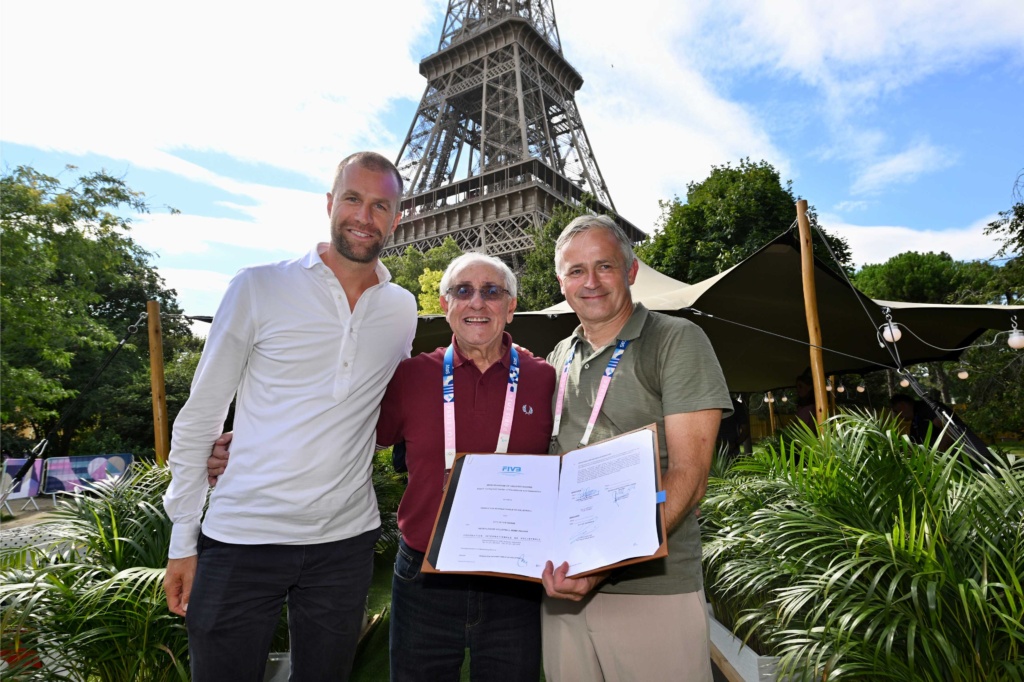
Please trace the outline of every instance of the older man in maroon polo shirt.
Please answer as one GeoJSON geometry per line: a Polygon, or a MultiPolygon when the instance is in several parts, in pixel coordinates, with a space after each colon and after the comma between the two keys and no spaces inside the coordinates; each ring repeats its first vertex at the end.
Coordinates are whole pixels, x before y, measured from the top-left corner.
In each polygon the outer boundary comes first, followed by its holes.
{"type": "Polygon", "coordinates": [[[469,648],[472,679],[537,681],[540,663],[540,587],[532,583],[482,576],[423,574],[420,570],[440,501],[446,473],[456,451],[546,454],[553,422],[550,407],[555,381],[554,369],[541,359],[517,350],[505,328],[516,308],[516,278],[509,268],[496,258],[470,252],[452,261],[442,278],[440,302],[453,332],[452,345],[405,360],[399,365],[383,399],[377,434],[378,445],[405,442],[409,481],[397,515],[402,536],[394,569],[391,615],[391,680],[459,680],[465,649],[469,648]]]}

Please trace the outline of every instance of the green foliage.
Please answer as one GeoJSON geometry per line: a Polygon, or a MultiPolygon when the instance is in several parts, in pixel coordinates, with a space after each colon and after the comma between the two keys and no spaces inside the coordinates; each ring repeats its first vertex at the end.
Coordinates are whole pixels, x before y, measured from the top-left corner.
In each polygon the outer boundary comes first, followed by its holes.
{"type": "MultiPolygon", "coordinates": [[[[170,481],[170,469],[136,461],[129,476],[96,484],[92,491],[68,495],[58,504],[52,520],[33,527],[40,539],[27,548],[0,549],[0,601],[4,606],[0,620],[3,648],[34,652],[38,658],[28,657],[20,663],[26,667],[39,660],[59,663],[68,673],[59,679],[113,682],[188,680],[187,638],[183,620],[169,612],[161,589],[172,527],[162,507],[162,498],[170,481]]],[[[395,515],[405,487],[405,476],[393,471],[390,449],[376,453],[373,465],[373,483],[382,519],[382,535],[375,548],[379,556],[393,558],[400,538],[395,515]]],[[[54,666],[48,664],[49,672],[15,668],[5,672],[13,679],[52,679],[54,666]]],[[[273,650],[287,649],[286,622],[282,621],[273,650]]]]}
{"type": "MultiPolygon", "coordinates": [[[[49,454],[69,454],[74,438],[84,429],[103,429],[103,414],[108,413],[105,398],[85,389],[113,348],[145,310],[146,300],[157,300],[169,316],[180,312],[173,295],[148,261],[150,256],[127,235],[131,222],[123,213],[148,211],[143,195],[130,189],[122,180],[101,171],[81,176],[75,184],[64,187],[59,180],[21,166],[0,178],[0,226],[3,242],[3,261],[0,273],[0,379],[4,388],[0,400],[4,446],[15,451],[25,446],[18,436],[27,430],[39,438],[51,428],[77,395],[83,397],[53,443],[49,454]]],[[[125,346],[100,380],[112,394],[135,380],[134,375],[149,368],[144,325],[141,334],[125,346]]],[[[165,361],[174,357],[178,342],[191,334],[180,320],[170,317],[163,321],[165,361]]],[[[132,406],[134,412],[152,411],[149,398],[132,406]]],[[[131,449],[139,454],[152,445],[151,429],[149,438],[131,449]]]]}
{"type": "MultiPolygon", "coordinates": [[[[662,228],[638,248],[638,254],[643,261],[660,272],[685,282],[692,283],[708,278],[737,264],[789,228],[796,219],[796,200],[790,180],[783,187],[778,171],[766,161],[755,162],[743,158],[737,166],[713,166],[710,176],[702,182],[688,184],[685,204],[677,198],[670,202],[662,202],[662,228]]],[[[845,239],[825,233],[843,268],[850,264],[850,251],[845,239]]],[[[815,234],[814,245],[815,255],[831,267],[837,268],[815,234]]],[[[807,216],[813,227],[817,227],[817,216],[811,207],[807,216]]]]}
{"type": "Polygon", "coordinates": [[[1003,256],[1014,253],[1024,256],[1024,198],[1022,198],[1022,189],[1024,189],[1024,170],[1018,176],[1015,184],[1013,194],[1016,201],[1010,209],[1000,212],[998,219],[988,224],[984,231],[985,235],[994,236],[1002,240],[1002,244],[996,255],[1003,256]]]}
{"type": "MultiPolygon", "coordinates": [[[[1021,258],[1012,259],[1001,267],[985,262],[957,262],[947,253],[904,252],[881,264],[864,266],[854,277],[854,285],[872,298],[926,303],[963,304],[1016,304],[1024,291],[1024,263],[1021,258]]],[[[924,384],[941,392],[945,401],[956,401],[962,410],[961,417],[975,430],[992,442],[998,434],[1024,432],[1024,392],[1021,354],[1008,348],[1002,340],[987,347],[980,347],[991,342],[994,334],[989,333],[975,342],[976,347],[966,350],[962,359],[969,368],[970,375],[967,380],[950,379],[959,367],[957,363],[931,363],[920,378],[924,384]]]]}
{"type": "Polygon", "coordinates": [[[428,268],[422,273],[418,279],[420,290],[418,297],[419,309],[419,314],[444,314],[439,302],[440,294],[440,282],[444,271],[436,271],[428,268]]]}
{"type": "Polygon", "coordinates": [[[410,245],[402,256],[385,256],[381,260],[391,273],[394,282],[419,297],[422,291],[419,279],[426,269],[443,273],[450,262],[460,255],[462,251],[451,237],[447,237],[440,246],[429,249],[424,253],[410,245]]]}
{"type": "Polygon", "coordinates": [[[595,199],[591,194],[583,194],[580,205],[574,206],[560,205],[556,207],[551,218],[540,229],[531,229],[529,233],[533,241],[533,248],[524,255],[523,269],[519,276],[519,288],[517,304],[517,311],[530,311],[541,310],[564,300],[554,268],[555,243],[562,230],[574,219],[582,215],[600,212],[595,199]]]}
{"type": "Polygon", "coordinates": [[[1024,432],[1024,352],[1007,347],[1005,334],[997,338],[991,346],[983,346],[993,340],[996,332],[988,332],[975,342],[979,345],[964,352],[962,359],[971,376],[965,381],[953,380],[958,396],[958,406],[962,411],[960,417],[991,444],[998,445],[1000,438],[1008,436],[1020,437],[1024,432]]]}
{"type": "Polygon", "coordinates": [[[797,680],[1018,680],[1024,677],[1024,589],[1024,461],[1005,465],[992,475],[976,473],[961,460],[957,449],[947,452],[909,443],[890,422],[883,423],[868,415],[840,414],[824,424],[821,436],[788,428],[780,444],[738,461],[725,473],[710,480],[707,496],[701,505],[707,584],[716,611],[737,614],[734,626],[742,635],[755,634],[780,661],[781,673],[797,680]]]}
{"type": "Polygon", "coordinates": [[[397,525],[397,511],[406,487],[407,475],[396,472],[392,464],[392,447],[376,452],[373,464],[373,484],[379,510],[381,515],[382,533],[375,549],[378,557],[388,557],[393,558],[398,546],[400,535],[397,525]]]}
{"type": "MultiPolygon", "coordinates": [[[[117,681],[188,680],[187,639],[183,620],[169,612],[161,589],[171,526],[163,511],[161,497],[171,477],[168,468],[135,463],[132,476],[97,484],[93,493],[72,495],[58,506],[54,521],[35,526],[42,537],[50,538],[31,547],[19,567],[10,567],[10,556],[4,558],[7,568],[0,572],[0,600],[5,604],[0,624],[6,648],[16,641],[19,648],[36,652],[52,674],[54,666],[67,669],[67,679],[117,681]]],[[[47,671],[11,670],[12,679],[48,679],[47,671]]]]}
{"type": "Polygon", "coordinates": [[[988,263],[955,261],[947,252],[935,253],[903,252],[880,264],[865,265],[853,278],[855,286],[870,297],[884,300],[950,304],[1002,302],[991,299],[999,297],[998,289],[994,289],[989,285],[1001,269],[988,263]]]}

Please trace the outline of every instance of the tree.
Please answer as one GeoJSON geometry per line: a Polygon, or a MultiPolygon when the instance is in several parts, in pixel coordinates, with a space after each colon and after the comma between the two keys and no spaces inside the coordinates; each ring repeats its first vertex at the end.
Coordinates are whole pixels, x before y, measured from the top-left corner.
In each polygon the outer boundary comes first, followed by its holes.
{"type": "Polygon", "coordinates": [[[420,287],[420,292],[418,296],[419,308],[420,314],[444,314],[439,302],[440,292],[440,282],[443,272],[432,270],[428,268],[422,273],[418,279],[420,287]]]}
{"type": "Polygon", "coordinates": [[[964,262],[955,261],[947,252],[935,253],[904,252],[891,258],[884,263],[865,265],[853,278],[855,286],[870,297],[885,300],[949,304],[971,295],[975,285],[988,274],[977,268],[968,268],[964,262]]]}
{"type": "MultiPolygon", "coordinates": [[[[103,391],[87,391],[88,384],[131,325],[139,320],[147,300],[158,300],[168,317],[164,320],[165,359],[174,356],[177,340],[191,335],[181,318],[170,317],[181,312],[173,296],[149,262],[150,255],[127,235],[132,221],[124,213],[149,211],[143,195],[133,190],[120,179],[101,171],[81,176],[75,184],[64,187],[59,180],[23,166],[0,177],[0,227],[3,239],[3,267],[0,273],[0,380],[4,384],[0,402],[0,418],[5,448],[24,446],[24,434],[41,439],[78,398],[52,443],[50,454],[68,454],[75,437],[84,430],[103,429],[103,416],[110,408],[100,397],[103,391]]],[[[129,342],[98,380],[109,388],[127,385],[139,368],[148,367],[147,353],[129,342]]],[[[149,397],[136,408],[151,413],[149,397]]],[[[147,446],[136,442],[135,453],[147,446]]],[[[147,448],[152,449],[151,431],[147,448]]]]}
{"type": "MultiPolygon", "coordinates": [[[[665,274],[685,282],[692,283],[708,278],[737,264],[789,228],[796,218],[795,197],[790,180],[783,187],[778,171],[766,161],[754,162],[744,158],[737,166],[713,166],[711,174],[702,182],[688,184],[685,204],[677,198],[670,202],[662,202],[662,228],[638,248],[638,255],[650,266],[665,274]]],[[[823,231],[843,268],[849,268],[850,252],[846,240],[823,231]]],[[[839,268],[815,234],[815,255],[835,269],[839,268]]],[[[807,213],[813,229],[818,226],[816,212],[811,208],[807,213]]]]}
{"type": "Polygon", "coordinates": [[[428,269],[442,273],[451,261],[462,254],[462,250],[451,237],[447,237],[441,245],[422,252],[410,245],[402,256],[386,256],[381,259],[392,275],[393,281],[418,297],[421,293],[421,286],[418,278],[428,269]]]}
{"type": "MultiPolygon", "coordinates": [[[[855,286],[872,298],[929,303],[983,304],[992,303],[1012,304],[1018,300],[1024,288],[1020,258],[1013,259],[1001,268],[983,261],[969,262],[956,261],[947,253],[931,253],[906,252],[891,258],[884,263],[864,266],[854,277],[855,286]]],[[[1024,398],[1024,362],[1019,353],[1008,348],[1002,339],[993,340],[994,332],[976,340],[974,346],[963,353],[963,363],[970,367],[967,380],[951,379],[950,374],[960,366],[956,363],[928,363],[928,373],[920,377],[926,384],[938,389],[944,402],[957,402],[963,410],[961,416],[976,430],[991,439],[1001,432],[1018,432],[1024,429],[1024,411],[1020,407],[1024,398]]]]}
{"type": "Polygon", "coordinates": [[[562,231],[573,219],[582,215],[596,213],[600,211],[593,196],[585,193],[577,206],[561,205],[556,207],[551,218],[542,226],[528,231],[534,242],[533,248],[525,253],[522,272],[519,277],[519,286],[517,311],[530,311],[541,310],[564,300],[554,269],[555,242],[562,231]]]}
{"type": "Polygon", "coordinates": [[[999,219],[990,223],[984,230],[984,234],[994,236],[1004,241],[996,256],[1004,256],[1012,253],[1024,254],[1024,195],[1024,171],[1021,171],[1016,180],[1013,191],[1013,196],[1016,201],[1010,209],[999,213],[999,219]]]}

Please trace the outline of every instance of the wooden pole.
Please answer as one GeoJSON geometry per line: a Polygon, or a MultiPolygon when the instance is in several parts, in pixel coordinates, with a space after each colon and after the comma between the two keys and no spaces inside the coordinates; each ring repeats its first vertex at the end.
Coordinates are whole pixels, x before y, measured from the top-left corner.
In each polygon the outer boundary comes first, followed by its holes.
{"type": "Polygon", "coordinates": [[[774,398],[772,393],[770,391],[766,394],[768,399],[769,417],[771,431],[772,435],[775,435],[777,428],[776,416],[774,410],[774,398]]]}
{"type": "Polygon", "coordinates": [[[800,239],[801,265],[805,311],[810,347],[810,366],[814,390],[817,423],[821,424],[826,419],[828,399],[825,384],[821,334],[817,303],[814,270],[813,249],[809,221],[807,217],[807,200],[798,200],[797,205],[797,217],[800,239]]]}
{"type": "Polygon", "coordinates": [[[153,411],[156,461],[158,465],[166,464],[169,451],[169,430],[166,403],[160,306],[159,301],[148,301],[147,306],[153,411]]]}

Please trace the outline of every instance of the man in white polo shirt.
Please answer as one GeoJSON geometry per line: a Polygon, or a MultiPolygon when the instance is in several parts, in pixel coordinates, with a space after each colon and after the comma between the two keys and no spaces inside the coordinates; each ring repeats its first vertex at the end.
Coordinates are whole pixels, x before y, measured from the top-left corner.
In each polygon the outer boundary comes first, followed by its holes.
{"type": "Polygon", "coordinates": [[[380,249],[399,221],[402,180],[392,163],[378,154],[363,151],[341,161],[327,204],[332,237],[299,259],[242,269],[232,281],[217,312],[187,402],[175,421],[170,462],[173,479],[163,502],[173,524],[165,588],[169,610],[187,618],[193,681],[262,680],[271,640],[285,600],[289,607],[292,681],[348,679],[372,573],[373,548],[381,525],[370,475],[375,431],[381,398],[398,362],[409,355],[417,321],[414,296],[390,282],[390,272],[377,260],[380,249]],[[236,395],[232,467],[221,477],[202,519],[207,487],[207,457],[236,395]]]}

